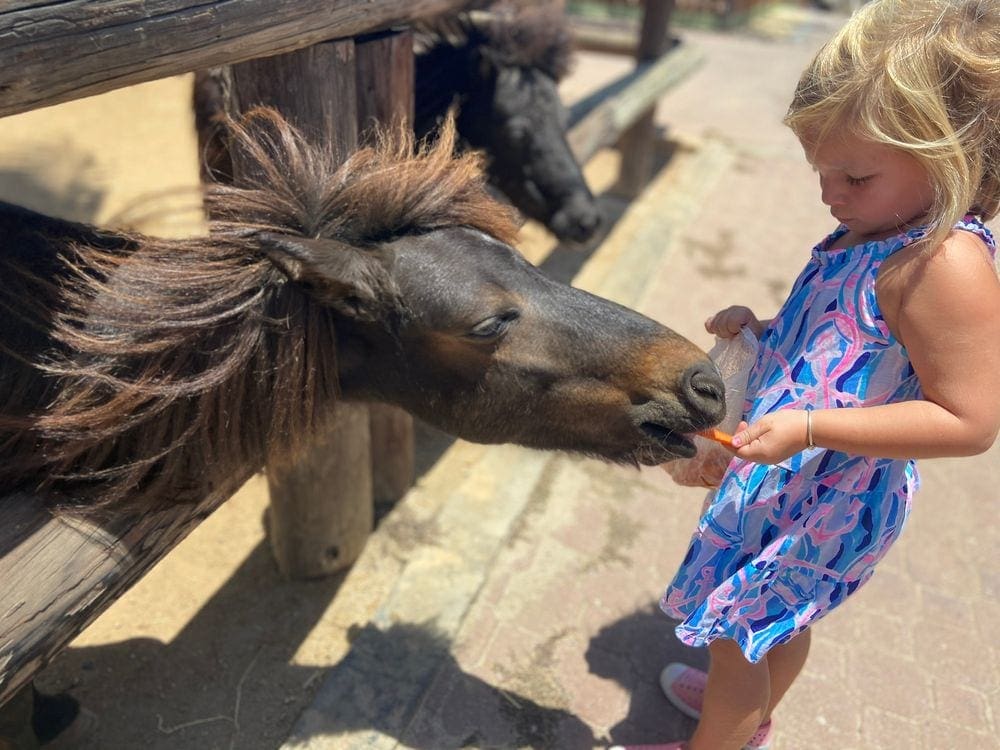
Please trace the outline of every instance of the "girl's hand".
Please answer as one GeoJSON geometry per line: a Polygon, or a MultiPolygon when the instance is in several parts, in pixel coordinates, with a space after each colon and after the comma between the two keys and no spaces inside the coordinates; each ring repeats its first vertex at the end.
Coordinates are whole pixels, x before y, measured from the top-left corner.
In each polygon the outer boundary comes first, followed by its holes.
{"type": "Polygon", "coordinates": [[[741,329],[746,326],[759,338],[763,331],[764,325],[747,306],[731,306],[717,313],[706,320],[705,325],[707,331],[721,338],[730,338],[737,335],[741,329]]]}
{"type": "Polygon", "coordinates": [[[803,410],[786,409],[768,414],[750,425],[742,421],[733,436],[733,445],[736,455],[741,458],[759,463],[770,464],[778,463],[807,448],[807,413],[803,410]]]}

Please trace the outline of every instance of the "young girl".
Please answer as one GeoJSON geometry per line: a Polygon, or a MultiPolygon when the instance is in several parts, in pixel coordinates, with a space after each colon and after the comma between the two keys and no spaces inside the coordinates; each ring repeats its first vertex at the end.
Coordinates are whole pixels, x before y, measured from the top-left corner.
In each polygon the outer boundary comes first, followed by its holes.
{"type": "Polygon", "coordinates": [[[819,176],[823,200],[840,226],[818,245],[775,318],[761,321],[746,307],[727,307],[706,322],[709,332],[730,337],[747,325],[760,337],[760,352],[749,382],[745,419],[734,438],[735,455],[699,524],[679,570],[660,603],[665,613],[682,621],[675,630],[683,643],[710,649],[709,673],[671,664],[660,680],[673,704],[700,722],[690,740],[640,748],[726,750],[768,746],[772,712],[805,664],[812,625],[864,584],[903,528],[918,482],[913,458],[980,454],[992,445],[1000,425],[1000,285],[994,267],[995,241],[981,222],[997,213],[1000,197],[1000,0],[875,0],[855,14],[802,75],[786,118],[819,176]]]}

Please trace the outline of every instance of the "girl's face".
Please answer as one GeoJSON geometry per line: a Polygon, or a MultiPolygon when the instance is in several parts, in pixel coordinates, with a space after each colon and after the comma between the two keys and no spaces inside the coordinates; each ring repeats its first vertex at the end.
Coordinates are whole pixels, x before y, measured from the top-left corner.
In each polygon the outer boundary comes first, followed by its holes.
{"type": "Polygon", "coordinates": [[[836,135],[818,143],[802,142],[807,158],[819,175],[823,203],[829,206],[831,214],[861,240],[882,239],[895,233],[905,226],[919,225],[933,204],[934,188],[926,171],[915,158],[902,150],[850,135],[836,135]]]}

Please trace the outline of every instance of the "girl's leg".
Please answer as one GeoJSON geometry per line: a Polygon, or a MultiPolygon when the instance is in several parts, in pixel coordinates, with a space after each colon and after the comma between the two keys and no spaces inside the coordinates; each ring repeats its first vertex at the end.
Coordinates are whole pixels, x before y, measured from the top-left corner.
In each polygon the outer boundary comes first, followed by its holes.
{"type": "Polygon", "coordinates": [[[688,750],[739,750],[754,734],[764,719],[770,703],[770,676],[767,656],[756,664],[749,662],[734,641],[718,639],[709,645],[710,664],[701,717],[694,734],[688,744],[688,750]]]}
{"type": "Polygon", "coordinates": [[[811,629],[806,629],[786,643],[771,648],[767,653],[766,659],[768,667],[770,682],[770,700],[764,717],[764,721],[769,720],[773,711],[801,671],[808,655],[811,641],[811,629]]]}

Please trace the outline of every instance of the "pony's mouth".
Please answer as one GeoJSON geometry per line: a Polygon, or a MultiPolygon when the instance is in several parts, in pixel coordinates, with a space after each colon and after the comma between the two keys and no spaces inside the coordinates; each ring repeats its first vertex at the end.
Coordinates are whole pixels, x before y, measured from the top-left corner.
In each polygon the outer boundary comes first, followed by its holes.
{"type": "MultiPolygon", "coordinates": [[[[653,422],[642,422],[639,429],[655,443],[657,447],[666,454],[658,458],[654,455],[648,455],[649,464],[657,464],[672,458],[689,458],[694,456],[697,451],[692,439],[692,434],[668,428],[653,422]]],[[[643,464],[647,462],[640,459],[643,464]]]]}

